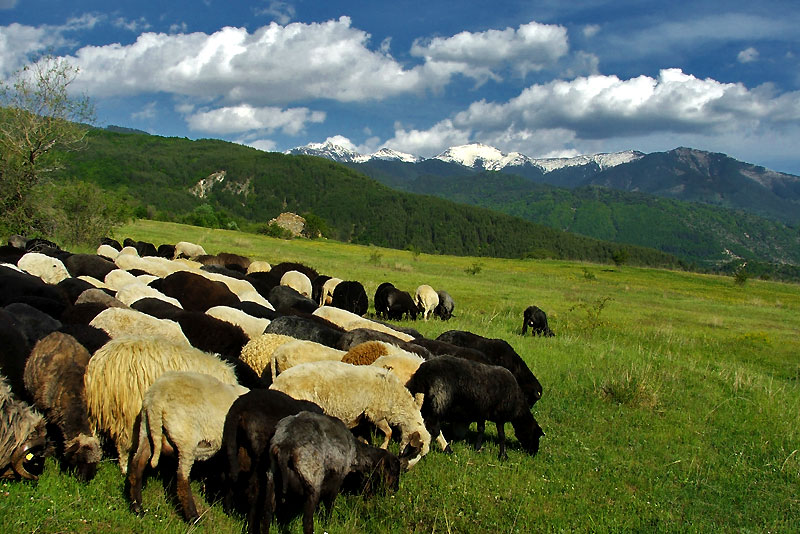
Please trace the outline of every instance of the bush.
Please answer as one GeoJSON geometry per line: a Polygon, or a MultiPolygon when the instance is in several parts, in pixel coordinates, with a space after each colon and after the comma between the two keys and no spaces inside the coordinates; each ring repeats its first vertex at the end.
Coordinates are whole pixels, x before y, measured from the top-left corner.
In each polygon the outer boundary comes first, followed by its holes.
{"type": "Polygon", "coordinates": [[[293,235],[290,231],[284,228],[273,222],[267,225],[264,225],[257,230],[258,233],[270,237],[282,239],[292,239],[293,235]]]}

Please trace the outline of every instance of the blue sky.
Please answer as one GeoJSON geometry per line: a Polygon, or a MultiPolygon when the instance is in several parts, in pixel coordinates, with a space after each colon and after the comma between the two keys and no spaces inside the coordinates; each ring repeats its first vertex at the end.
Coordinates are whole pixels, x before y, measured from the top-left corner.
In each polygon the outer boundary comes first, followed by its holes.
{"type": "Polygon", "coordinates": [[[783,172],[800,174],[800,5],[795,0],[727,1],[576,0],[465,2],[268,1],[82,1],[0,0],[0,77],[6,78],[37,54],[49,52],[66,58],[81,70],[73,88],[90,96],[96,107],[98,125],[120,125],[170,137],[219,138],[276,151],[330,139],[366,154],[385,146],[430,158],[452,145],[480,142],[533,157],[556,157],[633,149],[651,153],[683,146],[720,152],[783,172]]]}

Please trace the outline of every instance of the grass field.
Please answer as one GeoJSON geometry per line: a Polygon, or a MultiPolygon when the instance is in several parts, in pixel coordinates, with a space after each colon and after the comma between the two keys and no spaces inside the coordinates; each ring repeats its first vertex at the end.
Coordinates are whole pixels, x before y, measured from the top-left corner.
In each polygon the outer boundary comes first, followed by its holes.
{"type": "MultiPolygon", "coordinates": [[[[323,241],[283,241],[247,234],[141,221],[117,233],[157,244],[185,240],[202,244],[209,253],[233,252],[272,262],[300,261],[325,274],[362,281],[370,297],[383,280],[411,292],[422,282],[449,291],[457,304],[452,321],[404,322],[431,338],[453,328],[507,340],[521,355],[544,386],[544,395],[533,411],[546,434],[534,459],[520,451],[509,424],[509,460],[499,462],[494,425],[487,425],[488,441],[480,453],[464,442],[455,442],[453,456],[434,450],[402,478],[398,493],[365,500],[358,496],[340,496],[329,519],[317,516],[317,531],[333,533],[362,532],[799,532],[800,524],[800,286],[753,280],[740,287],[730,278],[660,270],[565,262],[436,256],[323,241]],[[556,338],[520,337],[522,311],[533,303],[546,311],[556,338]]],[[[129,512],[117,463],[104,460],[96,480],[84,485],[61,473],[52,460],[38,483],[6,482],[0,484],[0,532],[241,532],[242,518],[225,516],[220,505],[200,499],[205,514],[193,527],[182,522],[165,484],[156,476],[148,478],[143,501],[149,512],[140,519],[129,512]]],[[[301,532],[300,521],[293,521],[288,531],[301,532]]],[[[196,497],[204,495],[200,483],[194,483],[196,497]]]]}

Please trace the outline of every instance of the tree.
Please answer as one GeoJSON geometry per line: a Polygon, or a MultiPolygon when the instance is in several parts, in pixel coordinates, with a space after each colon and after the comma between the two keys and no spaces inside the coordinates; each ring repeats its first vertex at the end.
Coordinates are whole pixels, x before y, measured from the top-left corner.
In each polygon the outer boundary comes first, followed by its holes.
{"type": "Polygon", "coordinates": [[[0,81],[0,227],[7,231],[28,234],[36,231],[30,192],[44,180],[50,172],[60,167],[57,154],[82,148],[88,128],[86,124],[94,121],[93,107],[87,96],[75,97],[69,94],[68,88],[77,76],[79,70],[65,59],[48,56],[30,64],[14,74],[9,81],[0,81]]]}

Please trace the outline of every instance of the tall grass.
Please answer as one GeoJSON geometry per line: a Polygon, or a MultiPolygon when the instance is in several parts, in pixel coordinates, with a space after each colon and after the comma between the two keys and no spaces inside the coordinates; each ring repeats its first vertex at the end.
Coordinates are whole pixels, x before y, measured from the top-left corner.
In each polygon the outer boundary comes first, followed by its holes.
{"type": "MultiPolygon", "coordinates": [[[[451,328],[506,339],[523,357],[544,386],[544,396],[532,410],[545,431],[539,454],[533,458],[520,451],[509,424],[509,460],[499,461],[495,428],[487,424],[488,441],[480,452],[465,442],[455,442],[453,456],[434,450],[402,478],[398,493],[365,500],[358,496],[341,496],[330,518],[317,517],[317,531],[344,532],[797,532],[800,516],[800,286],[751,279],[743,286],[732,284],[730,278],[660,270],[549,261],[446,257],[323,241],[285,241],[239,233],[141,221],[118,234],[158,243],[186,240],[202,244],[209,253],[228,251],[270,261],[301,261],[326,274],[362,281],[371,295],[383,280],[411,292],[422,282],[449,291],[457,304],[452,321],[402,321],[431,338],[451,328]],[[521,337],[522,310],[533,303],[547,311],[555,338],[521,337]]],[[[114,461],[104,461],[97,478],[85,486],[62,474],[51,460],[39,483],[7,482],[0,484],[0,524],[3,532],[241,532],[242,518],[225,516],[219,504],[203,502],[206,513],[196,526],[182,523],[162,475],[148,478],[143,501],[149,512],[141,519],[128,512],[123,480],[114,461]]],[[[204,496],[202,483],[194,481],[195,495],[204,496]]],[[[287,530],[300,532],[300,521],[293,521],[287,530]]]]}

